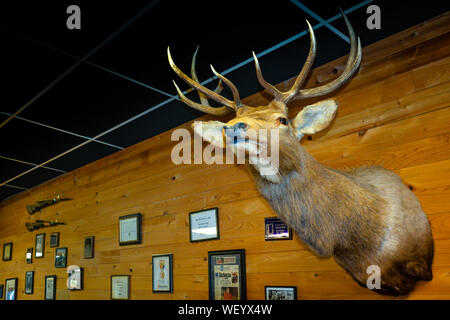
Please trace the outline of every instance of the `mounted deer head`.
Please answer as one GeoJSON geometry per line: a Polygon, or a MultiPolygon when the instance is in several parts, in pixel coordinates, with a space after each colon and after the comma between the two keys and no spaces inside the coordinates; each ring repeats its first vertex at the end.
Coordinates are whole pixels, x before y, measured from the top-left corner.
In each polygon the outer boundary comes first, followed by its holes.
{"type": "Polygon", "coordinates": [[[337,112],[337,103],[332,99],[321,101],[305,107],[291,122],[287,118],[287,105],[290,101],[326,95],[343,86],[356,72],[360,64],[362,55],[361,44],[345,14],[341,11],[349,32],[351,49],[344,71],[337,79],[320,87],[301,89],[310,70],[316,54],[316,42],[311,25],[307,22],[310,34],[311,44],[306,62],[290,90],[282,92],[264,80],[257,57],[253,52],[259,83],[275,97],[271,102],[264,106],[251,107],[243,104],[236,87],[226,78],[211,68],[218,79],[229,87],[233,96],[233,101],[220,95],[221,84],[213,91],[201,85],[195,74],[195,62],[197,51],[194,55],[192,65],[192,79],[183,73],[174,63],[168,47],[169,63],[178,76],[199,92],[201,103],[197,103],[187,98],[174,82],[180,100],[192,108],[217,116],[222,116],[234,111],[237,116],[227,123],[212,121],[193,124],[194,131],[205,140],[217,146],[231,148],[235,154],[240,150],[248,151],[253,146],[261,147],[261,141],[254,141],[246,135],[247,130],[276,129],[279,135],[279,171],[275,174],[265,174],[258,163],[248,164],[248,168],[259,190],[282,220],[293,228],[307,247],[322,257],[333,257],[361,286],[366,286],[369,278],[368,267],[377,266],[381,273],[381,285],[376,291],[385,294],[404,294],[410,291],[418,280],[432,280],[431,267],[434,247],[429,222],[414,194],[405,186],[397,175],[380,167],[367,167],[344,171],[327,168],[319,163],[302,148],[298,141],[306,134],[315,134],[330,125],[337,112]],[[207,97],[224,105],[217,108],[209,105],[207,97]]]}

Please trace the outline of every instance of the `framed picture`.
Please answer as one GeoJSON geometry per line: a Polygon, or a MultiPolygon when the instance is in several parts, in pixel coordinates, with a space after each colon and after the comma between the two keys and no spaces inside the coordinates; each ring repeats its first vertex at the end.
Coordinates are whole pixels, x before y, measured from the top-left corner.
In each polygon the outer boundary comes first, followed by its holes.
{"type": "Polygon", "coordinates": [[[34,248],[28,248],[26,252],[26,262],[27,264],[31,264],[32,263],[33,249],[34,248]]]}
{"type": "Polygon", "coordinates": [[[141,243],[141,213],[136,213],[138,214],[133,214],[125,216],[119,217],[119,245],[124,245],[137,244],[141,243]]]}
{"type": "Polygon", "coordinates": [[[35,247],[35,258],[42,258],[44,257],[45,243],[45,233],[41,234],[37,234],[36,236],[35,247]]]}
{"type": "Polygon", "coordinates": [[[66,268],[67,256],[67,248],[57,248],[55,251],[55,267],[58,268],[66,268]]]}
{"type": "Polygon", "coordinates": [[[83,276],[83,269],[77,266],[69,266],[68,271],[68,280],[67,285],[69,290],[82,290],[82,288],[83,282],[82,284],[83,276]]]}
{"type": "Polygon", "coordinates": [[[3,261],[10,261],[12,258],[12,245],[14,245],[10,242],[8,243],[4,243],[3,248],[3,261]]]}
{"type": "Polygon", "coordinates": [[[173,273],[172,254],[161,254],[159,255],[153,255],[152,258],[152,291],[156,293],[158,292],[165,293],[169,293],[173,292],[173,273]]]}
{"type": "Polygon", "coordinates": [[[94,258],[94,243],[95,237],[93,236],[89,236],[91,237],[86,237],[84,240],[84,258],[87,259],[94,258]]]}
{"type": "Polygon", "coordinates": [[[130,290],[130,276],[128,275],[112,275],[111,278],[111,299],[116,300],[126,300],[130,298],[129,294],[130,290]]]}
{"type": "Polygon", "coordinates": [[[297,300],[297,287],[293,286],[265,286],[265,299],[268,300],[297,300]]]}
{"type": "Polygon", "coordinates": [[[44,299],[47,300],[55,300],[56,296],[56,279],[57,281],[56,275],[53,275],[49,276],[45,276],[45,294],[44,299]]]}
{"type": "Polygon", "coordinates": [[[209,300],[246,300],[246,279],[245,256],[245,251],[243,248],[238,250],[208,252],[209,296],[209,300]]]}
{"type": "Polygon", "coordinates": [[[34,282],[34,271],[29,271],[25,273],[25,294],[33,294],[34,282]]]}
{"type": "Polygon", "coordinates": [[[267,241],[280,240],[292,240],[292,229],[290,228],[283,222],[278,218],[276,217],[267,217],[269,218],[265,218],[265,240],[267,241]]]}
{"type": "Polygon", "coordinates": [[[207,240],[220,239],[219,230],[218,208],[212,208],[208,209],[190,213],[189,216],[190,238],[190,242],[204,241],[207,240]]]}
{"type": "Polygon", "coordinates": [[[17,298],[17,283],[18,279],[16,278],[9,278],[11,279],[6,279],[5,284],[5,300],[16,300],[17,298]]]}
{"type": "Polygon", "coordinates": [[[50,234],[50,247],[58,247],[59,245],[59,232],[55,232],[50,234]]]}
{"type": "Polygon", "coordinates": [[[2,284],[0,284],[0,299],[3,299],[4,289],[4,285],[2,284]]]}

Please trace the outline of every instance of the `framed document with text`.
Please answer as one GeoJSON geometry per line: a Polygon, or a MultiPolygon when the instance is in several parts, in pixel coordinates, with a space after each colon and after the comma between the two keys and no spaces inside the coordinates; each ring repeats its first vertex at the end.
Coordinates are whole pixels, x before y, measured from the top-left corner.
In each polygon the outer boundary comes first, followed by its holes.
{"type": "Polygon", "coordinates": [[[246,279],[245,256],[245,251],[243,248],[238,250],[208,252],[209,298],[211,300],[246,300],[246,279]]]}
{"type": "Polygon", "coordinates": [[[31,264],[32,263],[33,249],[34,248],[28,248],[26,252],[26,262],[27,264],[31,264]]]}
{"type": "Polygon", "coordinates": [[[94,243],[95,237],[93,236],[89,236],[84,239],[84,259],[87,259],[94,258],[94,243]]]}
{"type": "Polygon", "coordinates": [[[133,214],[125,216],[119,217],[119,245],[137,244],[141,243],[141,213],[136,213],[138,214],[133,214]]]}
{"type": "Polygon", "coordinates": [[[3,248],[3,261],[10,261],[12,258],[12,245],[14,245],[10,242],[8,243],[4,243],[3,248]]]}
{"type": "Polygon", "coordinates": [[[44,299],[47,300],[55,300],[56,294],[56,275],[51,275],[53,276],[45,276],[45,292],[44,299]]]}
{"type": "Polygon", "coordinates": [[[58,247],[59,245],[59,232],[53,232],[55,233],[50,233],[50,247],[58,247]]]}
{"type": "Polygon", "coordinates": [[[297,287],[293,286],[265,286],[265,299],[268,300],[297,300],[297,287]]]}
{"type": "Polygon", "coordinates": [[[292,229],[286,225],[283,221],[276,217],[267,217],[269,218],[264,218],[265,222],[265,241],[282,240],[292,240],[292,229]]]}
{"type": "Polygon", "coordinates": [[[35,258],[42,258],[44,257],[45,243],[45,233],[41,234],[37,234],[36,236],[35,245],[35,258]]]}
{"type": "Polygon", "coordinates": [[[111,278],[111,299],[116,300],[126,300],[130,298],[129,294],[130,284],[130,276],[128,275],[112,275],[111,278]]]}
{"type": "Polygon", "coordinates": [[[5,300],[17,300],[17,284],[18,278],[9,278],[11,279],[6,279],[5,284],[5,300]]]}
{"type": "Polygon", "coordinates": [[[162,254],[158,255],[153,255],[152,258],[152,291],[156,293],[158,292],[165,293],[169,293],[173,291],[173,287],[172,282],[173,282],[172,259],[172,254],[162,254]]]}
{"type": "Polygon", "coordinates": [[[189,216],[190,238],[190,242],[204,241],[207,240],[219,239],[219,229],[218,208],[212,208],[208,209],[190,213],[189,216]]]}
{"type": "Polygon", "coordinates": [[[25,273],[25,294],[33,294],[34,282],[34,271],[29,271],[25,273]]]}

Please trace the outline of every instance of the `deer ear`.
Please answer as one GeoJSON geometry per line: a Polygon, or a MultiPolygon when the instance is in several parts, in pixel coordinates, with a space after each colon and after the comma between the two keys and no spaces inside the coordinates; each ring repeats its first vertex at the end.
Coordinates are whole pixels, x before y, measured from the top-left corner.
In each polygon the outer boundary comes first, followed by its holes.
{"type": "Polygon", "coordinates": [[[306,106],[302,111],[298,113],[294,120],[292,122],[296,135],[299,140],[306,134],[314,134],[328,127],[334,118],[337,110],[338,105],[334,99],[327,99],[329,100],[324,100],[311,105],[306,106]]]}
{"type": "Polygon", "coordinates": [[[223,128],[226,124],[222,122],[218,121],[209,121],[205,122],[201,121],[196,121],[191,125],[196,135],[200,136],[204,140],[217,147],[224,148],[225,142],[224,144],[223,128]]]}

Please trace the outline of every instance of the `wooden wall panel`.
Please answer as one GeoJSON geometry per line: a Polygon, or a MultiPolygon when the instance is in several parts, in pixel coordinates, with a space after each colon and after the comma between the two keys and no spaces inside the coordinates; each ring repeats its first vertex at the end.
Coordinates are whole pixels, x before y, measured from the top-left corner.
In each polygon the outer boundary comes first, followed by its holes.
{"type": "MultiPolygon", "coordinates": [[[[372,292],[357,285],[350,276],[331,259],[318,258],[304,247],[295,234],[292,241],[264,242],[264,217],[276,216],[268,204],[258,193],[245,167],[232,165],[175,165],[170,161],[171,149],[177,143],[170,140],[170,131],[116,153],[0,203],[0,243],[13,242],[13,261],[0,262],[0,283],[11,277],[18,277],[19,299],[44,299],[44,276],[57,274],[57,299],[110,299],[110,274],[131,274],[131,299],[208,299],[207,251],[245,248],[247,264],[247,293],[249,299],[264,299],[264,285],[297,285],[299,299],[392,299],[372,292]],[[218,206],[219,210],[221,240],[189,243],[188,212],[218,206]],[[68,248],[68,265],[75,264],[85,268],[84,290],[76,292],[66,290],[66,269],[55,269],[54,264],[55,249],[49,247],[49,233],[60,231],[60,246],[68,248]],[[173,252],[174,262],[174,292],[170,294],[153,294],[151,288],[152,254],[173,252]],[[33,259],[32,265],[25,262],[26,249],[34,246],[36,232],[27,232],[25,222],[41,219],[47,220],[57,218],[67,225],[41,230],[46,233],[45,259],[33,259]],[[118,245],[118,217],[137,212],[142,213],[143,244],[122,247],[118,245]],[[58,194],[75,199],[45,209],[31,217],[27,214],[25,206],[39,200],[51,198],[58,194]],[[95,259],[83,259],[83,238],[95,235],[95,259]],[[24,295],[25,272],[35,270],[34,295],[24,295]]],[[[342,169],[366,165],[381,165],[398,173],[416,194],[429,218],[435,240],[434,279],[430,282],[421,282],[409,296],[395,299],[450,299],[450,156],[450,14],[445,14],[369,46],[363,49],[363,62],[358,75],[336,96],[340,108],[332,126],[324,132],[304,139],[302,144],[319,161],[331,167],[342,169]]],[[[347,57],[342,57],[313,70],[306,86],[314,86],[332,80],[343,67],[347,57]]],[[[245,103],[254,105],[268,102],[270,98],[264,91],[244,99],[245,103]]],[[[290,109],[291,116],[313,100],[292,102],[290,109]]],[[[281,90],[293,83],[291,79],[277,85],[281,90]]],[[[189,123],[179,127],[191,128],[189,123]]]]}

